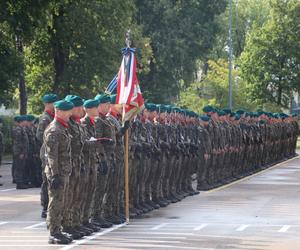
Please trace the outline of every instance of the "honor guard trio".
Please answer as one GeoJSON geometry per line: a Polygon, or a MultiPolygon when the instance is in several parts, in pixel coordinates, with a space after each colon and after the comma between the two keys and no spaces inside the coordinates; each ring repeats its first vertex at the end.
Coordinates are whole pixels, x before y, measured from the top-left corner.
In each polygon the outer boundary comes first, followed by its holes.
{"type": "Polygon", "coordinates": [[[134,217],[179,201],[188,196],[198,194],[200,190],[208,190],[254,173],[282,161],[295,156],[298,131],[297,117],[279,113],[270,113],[259,110],[255,112],[247,112],[240,110],[234,112],[229,109],[219,110],[206,105],[201,116],[191,111],[168,105],[145,104],[145,109],[133,120],[122,125],[119,106],[115,104],[115,96],[97,95],[94,99],[84,100],[78,96],[68,95],[62,100],[58,100],[56,94],[48,94],[42,97],[45,108],[39,120],[32,115],[16,116],[12,133],[13,139],[13,164],[12,173],[17,189],[41,186],[42,217],[46,219],[50,233],[49,244],[69,244],[72,240],[81,238],[108,227],[125,222],[124,208],[124,133],[128,129],[129,136],[129,195],[130,217],[134,217]]]}

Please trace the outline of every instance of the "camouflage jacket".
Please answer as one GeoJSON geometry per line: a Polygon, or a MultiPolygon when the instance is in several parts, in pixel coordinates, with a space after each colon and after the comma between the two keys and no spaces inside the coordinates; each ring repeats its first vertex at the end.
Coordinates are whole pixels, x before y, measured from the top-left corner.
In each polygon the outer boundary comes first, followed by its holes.
{"type": "Polygon", "coordinates": [[[70,175],[72,167],[71,160],[71,136],[68,131],[62,124],[55,120],[50,123],[50,124],[47,128],[44,134],[44,142],[46,161],[46,165],[45,172],[47,176],[61,175],[65,176],[70,175]]]}
{"type": "Polygon", "coordinates": [[[27,134],[24,127],[17,125],[15,125],[12,130],[13,149],[13,154],[14,156],[18,156],[22,154],[26,157],[27,157],[29,147],[29,143],[27,134]]]}

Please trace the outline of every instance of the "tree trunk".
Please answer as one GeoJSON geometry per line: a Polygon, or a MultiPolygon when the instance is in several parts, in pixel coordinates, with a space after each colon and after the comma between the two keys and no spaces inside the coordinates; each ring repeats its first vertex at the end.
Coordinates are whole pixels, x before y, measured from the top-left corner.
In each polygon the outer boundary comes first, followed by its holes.
{"type": "MultiPolygon", "coordinates": [[[[19,111],[20,115],[28,114],[27,113],[27,101],[26,86],[24,76],[24,70],[23,68],[19,78],[19,111]]],[[[16,38],[16,46],[17,52],[21,54],[22,57],[23,55],[23,45],[19,35],[17,35],[16,38]]]]}
{"type": "Polygon", "coordinates": [[[65,52],[63,46],[62,36],[61,36],[63,32],[61,25],[64,13],[63,7],[60,7],[58,14],[54,13],[52,14],[53,20],[52,27],[47,28],[50,35],[50,39],[52,48],[53,59],[54,63],[54,84],[52,89],[54,93],[59,93],[60,87],[63,85],[62,80],[63,82],[63,77],[65,66],[65,61],[66,57],[65,52]]]}
{"type": "Polygon", "coordinates": [[[281,105],[282,99],[282,88],[280,85],[278,89],[278,93],[277,104],[280,105],[281,105]]]}

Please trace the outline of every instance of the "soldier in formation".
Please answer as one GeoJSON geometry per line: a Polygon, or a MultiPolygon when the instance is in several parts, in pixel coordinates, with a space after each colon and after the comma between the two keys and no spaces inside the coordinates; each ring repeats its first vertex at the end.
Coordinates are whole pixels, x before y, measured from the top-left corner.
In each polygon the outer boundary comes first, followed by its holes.
{"type": "MultiPolygon", "coordinates": [[[[120,108],[115,103],[115,96],[100,94],[93,99],[85,100],[75,95],[69,95],[59,102],[54,94],[49,94],[43,97],[45,111],[39,121],[37,136],[39,142],[43,180],[42,193],[43,217],[47,217],[47,224],[50,231],[49,244],[69,244],[74,239],[78,239],[108,227],[125,222],[124,209],[124,171],[123,167],[124,151],[124,133],[128,129],[129,136],[129,180],[130,198],[129,202],[130,214],[132,218],[179,201],[188,196],[199,194],[199,190],[208,190],[254,173],[286,159],[294,157],[298,133],[298,125],[296,117],[287,115],[283,113],[275,114],[262,111],[248,112],[241,110],[234,112],[229,109],[220,110],[206,105],[201,116],[191,111],[168,105],[145,104],[145,109],[132,121],[122,125],[120,108]]],[[[16,186],[21,187],[35,181],[35,174],[29,174],[29,179],[24,178],[25,171],[32,171],[26,165],[30,166],[33,159],[29,158],[30,142],[24,128],[29,118],[16,117],[14,154],[16,186]]]]}
{"type": "Polygon", "coordinates": [[[41,169],[39,163],[39,149],[37,145],[37,141],[35,136],[37,123],[36,118],[32,115],[21,115],[14,118],[14,124],[12,129],[13,151],[13,158],[12,173],[13,183],[16,183],[16,189],[25,189],[33,187],[41,187],[41,169]]]}
{"type": "Polygon", "coordinates": [[[47,94],[42,97],[42,101],[44,105],[44,110],[41,116],[40,116],[37,128],[36,135],[37,145],[37,149],[39,149],[40,163],[41,168],[40,169],[42,178],[41,191],[40,197],[41,197],[42,212],[41,215],[42,218],[46,218],[49,198],[48,197],[48,184],[44,169],[45,169],[46,163],[46,159],[43,144],[43,140],[44,132],[50,123],[53,121],[54,117],[54,107],[53,103],[57,101],[58,101],[57,96],[56,94],[47,94]]]}

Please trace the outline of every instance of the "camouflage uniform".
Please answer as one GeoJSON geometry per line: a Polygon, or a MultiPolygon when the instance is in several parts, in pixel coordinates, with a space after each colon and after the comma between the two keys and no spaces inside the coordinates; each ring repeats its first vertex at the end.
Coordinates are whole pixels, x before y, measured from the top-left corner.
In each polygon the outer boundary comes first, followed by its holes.
{"type": "Polygon", "coordinates": [[[84,159],[86,169],[84,170],[86,171],[85,175],[81,175],[81,183],[82,181],[81,190],[81,196],[83,201],[81,209],[82,213],[81,214],[81,220],[83,224],[87,224],[92,215],[92,210],[95,200],[97,180],[97,169],[99,162],[97,151],[97,145],[94,143],[87,143],[91,137],[96,137],[95,120],[86,116],[82,121],[82,125],[84,129],[85,133],[85,139],[86,143],[83,149],[84,159]]]}
{"type": "Polygon", "coordinates": [[[28,154],[28,150],[29,146],[28,137],[26,132],[25,127],[19,125],[15,125],[12,130],[13,150],[13,161],[14,169],[13,176],[17,185],[22,185],[27,184],[25,168],[26,166],[26,161],[28,154]]]}
{"type": "Polygon", "coordinates": [[[82,198],[81,194],[82,182],[81,175],[84,176],[85,174],[86,168],[83,157],[83,148],[85,140],[85,135],[82,127],[78,121],[71,117],[68,123],[69,126],[68,131],[70,135],[71,139],[71,158],[72,168],[71,174],[69,178],[69,183],[66,196],[65,203],[66,208],[62,224],[65,229],[73,228],[81,225],[81,210],[82,198]]]}
{"type": "MultiPolygon", "coordinates": [[[[97,147],[97,152],[98,158],[100,162],[98,166],[97,178],[96,195],[92,213],[93,220],[103,222],[104,210],[104,200],[106,197],[107,185],[109,176],[108,172],[109,164],[108,159],[109,161],[109,155],[106,155],[106,151],[103,144],[99,144],[97,147]]],[[[96,138],[112,138],[112,130],[110,125],[105,119],[105,117],[97,117],[95,121],[96,133],[96,138]]]]}
{"type": "Polygon", "coordinates": [[[44,171],[46,163],[45,156],[45,151],[43,143],[44,132],[51,122],[53,120],[54,116],[49,113],[45,111],[41,116],[39,119],[39,123],[36,132],[36,140],[37,138],[36,148],[37,152],[40,148],[39,154],[40,153],[41,166],[42,170],[42,182],[40,196],[41,204],[43,208],[43,212],[47,210],[49,198],[48,197],[48,182],[44,171]]]}
{"type": "Polygon", "coordinates": [[[66,210],[66,206],[65,202],[69,183],[69,177],[71,173],[72,168],[71,159],[71,136],[69,133],[67,128],[63,126],[59,121],[53,120],[46,130],[44,136],[44,150],[46,157],[46,161],[45,172],[48,182],[48,190],[49,202],[47,212],[47,224],[50,231],[50,235],[54,235],[61,232],[61,224],[66,210]],[[60,183],[59,187],[54,188],[52,185],[52,179],[56,177],[60,178],[60,183]]]}

